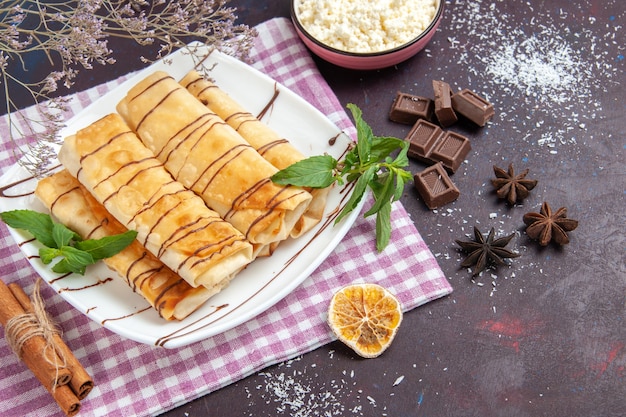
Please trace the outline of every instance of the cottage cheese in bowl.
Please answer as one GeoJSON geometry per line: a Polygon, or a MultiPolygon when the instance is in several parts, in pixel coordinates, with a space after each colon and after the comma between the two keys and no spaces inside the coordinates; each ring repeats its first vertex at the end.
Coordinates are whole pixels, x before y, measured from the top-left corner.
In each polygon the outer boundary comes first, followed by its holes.
{"type": "Polygon", "coordinates": [[[296,18],[307,33],[322,44],[340,51],[363,54],[378,53],[391,50],[409,43],[429,28],[438,12],[440,0],[294,0],[294,10],[296,18]]]}

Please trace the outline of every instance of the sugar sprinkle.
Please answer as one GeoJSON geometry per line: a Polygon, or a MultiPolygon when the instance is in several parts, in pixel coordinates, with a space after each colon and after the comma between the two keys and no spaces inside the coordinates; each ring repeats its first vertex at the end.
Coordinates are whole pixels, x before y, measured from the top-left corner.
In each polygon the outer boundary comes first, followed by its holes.
{"type": "Polygon", "coordinates": [[[396,386],[400,384],[404,379],[404,375],[399,376],[395,381],[394,380],[393,386],[396,386]]]}
{"type": "Polygon", "coordinates": [[[521,138],[546,150],[548,154],[556,155],[561,147],[584,145],[584,140],[592,140],[595,133],[584,129],[587,120],[601,119],[603,110],[597,95],[617,86],[614,76],[619,70],[613,63],[607,45],[616,43],[616,33],[621,30],[622,26],[602,27],[593,16],[589,16],[586,26],[571,28],[563,22],[563,14],[544,13],[527,4],[528,24],[521,26],[512,24],[513,15],[507,14],[505,2],[490,2],[479,0],[460,0],[455,2],[450,27],[451,33],[465,33],[464,39],[448,47],[457,55],[457,63],[461,65],[472,62],[468,70],[476,79],[476,85],[483,85],[486,90],[482,92],[501,111],[492,123],[504,123],[519,131],[521,138]],[[499,105],[503,96],[516,98],[514,107],[499,105]],[[592,63],[581,55],[590,51],[593,55],[592,63]],[[549,120],[553,122],[537,126],[536,120],[549,120]],[[529,119],[520,118],[519,114],[529,113],[529,119]]]}
{"type": "MultiPolygon", "coordinates": [[[[345,371],[341,374],[350,378],[330,379],[324,378],[314,370],[316,366],[305,367],[301,369],[291,368],[292,363],[301,360],[302,355],[282,363],[272,370],[268,370],[258,373],[263,379],[263,383],[259,384],[252,389],[245,387],[249,401],[249,409],[254,410],[256,401],[261,401],[266,404],[273,404],[275,407],[273,415],[298,417],[319,416],[327,417],[351,415],[356,416],[363,416],[363,406],[359,403],[361,399],[359,391],[355,394],[352,387],[357,384],[354,380],[354,371],[345,371]],[[350,401],[357,402],[349,405],[350,401]]],[[[257,412],[251,410],[249,417],[258,416],[257,412]]],[[[368,396],[367,400],[371,405],[371,401],[368,396]]]]}

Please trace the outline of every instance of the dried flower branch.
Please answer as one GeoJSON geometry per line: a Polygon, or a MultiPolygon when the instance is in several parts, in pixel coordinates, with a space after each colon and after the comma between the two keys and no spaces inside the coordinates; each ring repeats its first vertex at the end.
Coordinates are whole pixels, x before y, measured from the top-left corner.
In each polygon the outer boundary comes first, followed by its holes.
{"type": "MultiPolygon", "coordinates": [[[[63,126],[63,113],[66,109],[67,100],[57,97],[59,84],[71,87],[79,71],[92,69],[94,65],[110,65],[115,63],[114,52],[108,48],[108,38],[132,39],[140,45],[155,45],[159,48],[154,57],[140,57],[143,62],[150,63],[163,58],[176,49],[184,48],[192,39],[211,46],[227,54],[245,59],[252,45],[254,30],[245,25],[236,24],[235,8],[227,7],[228,0],[181,0],[174,2],[162,0],[153,1],[139,0],[87,0],[48,2],[32,1],[5,1],[0,4],[0,86],[4,95],[0,108],[9,115],[10,139],[14,143],[17,160],[32,174],[38,176],[46,169],[54,158],[59,140],[58,134],[63,126]],[[26,82],[20,75],[41,65],[46,60],[52,70],[38,80],[26,82]],[[29,97],[29,101],[38,105],[38,115],[34,118],[23,111],[13,98],[25,94],[29,97]]],[[[195,56],[191,47],[189,52],[199,61],[204,57],[195,56]]]]}

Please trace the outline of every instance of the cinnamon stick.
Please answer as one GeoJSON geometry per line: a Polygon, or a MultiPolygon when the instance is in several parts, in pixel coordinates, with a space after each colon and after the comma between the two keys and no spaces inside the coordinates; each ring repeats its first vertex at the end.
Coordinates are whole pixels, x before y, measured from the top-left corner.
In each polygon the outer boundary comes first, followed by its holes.
{"type": "MultiPolygon", "coordinates": [[[[70,370],[72,377],[68,384],[71,389],[78,398],[80,400],[84,399],[91,391],[94,385],[93,380],[58,333],[53,336],[55,347],[60,352],[60,356],[65,359],[66,367],[70,370]]],[[[15,298],[26,312],[34,312],[34,307],[30,297],[26,293],[17,283],[12,283],[7,286],[15,298]]]]}
{"type": "Polygon", "coordinates": [[[69,385],[58,386],[51,394],[63,412],[68,416],[72,416],[76,415],[79,411],[81,406],[80,401],[69,385]]]}
{"type": "MultiPolygon", "coordinates": [[[[57,388],[68,383],[71,379],[72,375],[69,369],[62,367],[58,367],[52,364],[62,364],[61,360],[53,349],[46,349],[47,344],[45,340],[42,336],[33,336],[24,341],[22,345],[21,352],[16,352],[21,359],[45,388],[51,393],[57,388]]],[[[8,322],[13,318],[24,315],[25,311],[4,282],[0,279],[0,324],[6,328],[8,322]]],[[[23,336],[24,331],[16,333],[18,337],[23,336]]]]}

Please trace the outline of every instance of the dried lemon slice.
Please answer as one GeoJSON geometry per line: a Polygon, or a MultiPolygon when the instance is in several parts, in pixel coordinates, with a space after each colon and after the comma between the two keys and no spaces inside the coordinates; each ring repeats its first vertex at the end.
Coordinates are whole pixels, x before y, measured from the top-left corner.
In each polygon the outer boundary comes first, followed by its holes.
{"type": "Polygon", "coordinates": [[[359,355],[366,358],[373,358],[379,356],[391,343],[396,334],[402,320],[402,306],[395,296],[382,286],[375,284],[366,283],[350,285],[341,289],[332,297],[328,311],[328,322],[332,330],[341,341],[350,347],[359,355]]]}

